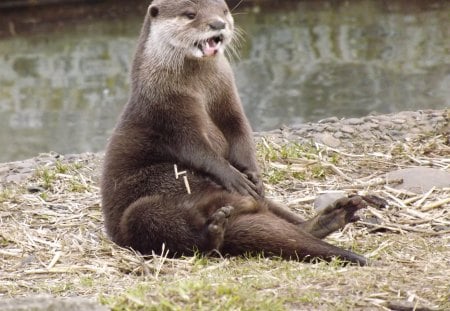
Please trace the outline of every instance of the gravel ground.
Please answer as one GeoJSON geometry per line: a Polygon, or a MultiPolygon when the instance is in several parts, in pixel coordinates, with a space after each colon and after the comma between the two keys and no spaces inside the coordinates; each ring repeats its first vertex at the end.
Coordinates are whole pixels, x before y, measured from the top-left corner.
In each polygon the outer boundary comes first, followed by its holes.
{"type": "Polygon", "coordinates": [[[354,143],[361,140],[368,141],[377,141],[392,142],[412,139],[418,135],[424,133],[444,131],[449,130],[450,114],[450,110],[425,110],[423,111],[408,111],[385,115],[371,115],[360,118],[349,118],[339,119],[335,117],[324,119],[316,123],[310,123],[292,126],[269,132],[257,133],[257,137],[265,136],[280,140],[301,142],[306,140],[310,141],[313,140],[331,147],[352,147],[354,143]]]}

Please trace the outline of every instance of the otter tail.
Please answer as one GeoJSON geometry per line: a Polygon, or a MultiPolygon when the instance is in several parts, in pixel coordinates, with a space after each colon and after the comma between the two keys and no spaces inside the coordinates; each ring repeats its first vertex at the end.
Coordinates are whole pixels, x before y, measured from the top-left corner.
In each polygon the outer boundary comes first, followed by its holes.
{"type": "Polygon", "coordinates": [[[314,258],[318,258],[330,261],[333,257],[337,257],[347,261],[361,265],[369,264],[367,259],[350,251],[345,250],[325,242],[302,230],[297,226],[268,212],[267,213],[249,214],[242,215],[228,224],[225,234],[222,250],[224,254],[236,255],[248,253],[263,253],[268,255],[277,256],[288,259],[295,259],[309,261],[314,258]]]}

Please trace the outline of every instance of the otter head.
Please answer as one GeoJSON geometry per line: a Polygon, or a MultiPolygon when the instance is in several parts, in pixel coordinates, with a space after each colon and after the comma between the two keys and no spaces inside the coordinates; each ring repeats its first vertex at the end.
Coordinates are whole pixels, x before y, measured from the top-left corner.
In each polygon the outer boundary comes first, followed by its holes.
{"type": "Polygon", "coordinates": [[[148,17],[150,21],[150,32],[147,41],[147,48],[154,52],[157,48],[162,53],[172,53],[175,58],[185,57],[192,59],[201,59],[213,57],[224,52],[225,48],[232,40],[234,28],[234,22],[230,12],[224,0],[154,0],[148,9],[148,17]]]}

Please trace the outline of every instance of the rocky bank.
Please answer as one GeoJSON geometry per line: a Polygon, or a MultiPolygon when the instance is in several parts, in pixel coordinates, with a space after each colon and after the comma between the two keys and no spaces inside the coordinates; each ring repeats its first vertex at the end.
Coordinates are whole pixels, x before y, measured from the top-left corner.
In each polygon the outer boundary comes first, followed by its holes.
{"type": "MultiPolygon", "coordinates": [[[[433,133],[441,133],[448,136],[450,132],[450,110],[444,110],[431,110],[409,111],[384,115],[371,115],[360,118],[346,118],[340,119],[333,117],[321,120],[319,122],[287,126],[272,131],[255,133],[255,139],[259,142],[263,138],[279,144],[291,142],[316,142],[332,148],[343,147],[350,148],[362,141],[366,143],[371,142],[384,142],[388,143],[405,140],[410,140],[422,134],[433,133]]],[[[19,183],[29,177],[37,167],[50,166],[63,157],[67,160],[89,161],[95,165],[101,163],[102,153],[90,153],[63,155],[52,152],[43,154],[30,159],[0,164],[0,183],[19,183]]]]}

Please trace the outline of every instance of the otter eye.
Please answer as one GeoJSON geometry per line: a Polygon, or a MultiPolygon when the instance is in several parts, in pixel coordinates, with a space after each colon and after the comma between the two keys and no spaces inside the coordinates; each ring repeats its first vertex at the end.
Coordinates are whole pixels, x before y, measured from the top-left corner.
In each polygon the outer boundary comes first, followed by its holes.
{"type": "Polygon", "coordinates": [[[155,18],[159,13],[159,9],[157,7],[153,6],[151,6],[150,9],[150,13],[151,17],[155,18]]]}
{"type": "Polygon", "coordinates": [[[194,12],[186,12],[182,14],[184,15],[182,16],[184,16],[191,20],[195,19],[196,15],[196,13],[194,12]]]}

